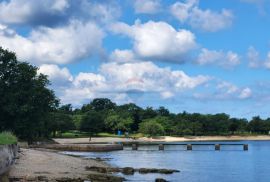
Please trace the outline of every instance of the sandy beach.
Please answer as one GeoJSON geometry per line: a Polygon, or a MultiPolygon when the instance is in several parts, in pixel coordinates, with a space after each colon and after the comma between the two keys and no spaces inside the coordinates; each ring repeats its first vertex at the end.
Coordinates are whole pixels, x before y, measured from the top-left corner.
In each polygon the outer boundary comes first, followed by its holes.
{"type": "Polygon", "coordinates": [[[83,138],[63,139],[53,139],[58,143],[63,144],[90,143],[104,143],[125,142],[174,142],[195,141],[231,141],[252,140],[270,140],[270,136],[268,135],[248,136],[239,136],[233,135],[235,136],[202,136],[182,137],[173,137],[167,136],[156,138],[150,138],[144,137],[137,139],[136,140],[127,138],[123,138],[105,137],[91,138],[91,140],[89,143],[89,138],[83,138]]]}
{"type": "Polygon", "coordinates": [[[69,156],[46,150],[25,149],[21,149],[19,156],[19,158],[16,163],[11,169],[8,176],[12,179],[17,179],[21,182],[28,181],[44,181],[41,179],[45,179],[49,181],[53,181],[56,179],[66,178],[73,179],[84,179],[90,174],[95,172],[87,171],[85,169],[86,166],[108,167],[108,165],[103,162],[75,157],[69,156]]]}

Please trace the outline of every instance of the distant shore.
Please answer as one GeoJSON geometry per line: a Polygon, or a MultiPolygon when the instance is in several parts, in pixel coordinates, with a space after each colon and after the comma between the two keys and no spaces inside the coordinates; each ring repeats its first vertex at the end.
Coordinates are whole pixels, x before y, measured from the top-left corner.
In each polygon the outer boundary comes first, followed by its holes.
{"type": "Polygon", "coordinates": [[[65,144],[88,143],[104,143],[125,142],[130,142],[134,141],[139,142],[175,142],[196,141],[231,141],[252,140],[257,140],[255,141],[264,140],[270,140],[270,135],[259,135],[255,136],[249,135],[251,136],[245,136],[234,135],[230,136],[200,136],[180,137],[173,137],[167,136],[155,138],[150,138],[144,137],[136,139],[127,138],[107,137],[101,137],[91,138],[91,141],[89,141],[89,138],[73,138],[63,139],[65,138],[57,139],[53,139],[57,142],[61,144],[65,144]]]}

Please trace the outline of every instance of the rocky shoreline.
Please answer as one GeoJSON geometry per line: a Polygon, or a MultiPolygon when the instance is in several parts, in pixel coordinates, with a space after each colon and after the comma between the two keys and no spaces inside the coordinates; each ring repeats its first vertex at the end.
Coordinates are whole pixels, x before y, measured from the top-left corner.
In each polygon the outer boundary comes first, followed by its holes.
{"type": "MultiPolygon", "coordinates": [[[[127,167],[121,168],[113,167],[104,162],[104,159],[88,159],[62,154],[58,153],[57,151],[46,149],[29,149],[22,149],[19,153],[19,158],[16,163],[11,169],[9,173],[8,181],[13,182],[82,182],[86,181],[97,182],[121,182],[127,180],[123,177],[115,174],[134,175],[135,173],[146,174],[151,173],[170,174],[181,171],[176,170],[166,169],[144,168],[134,169],[136,168],[127,167]]],[[[155,182],[166,182],[166,179],[156,179],[155,182]]]]}

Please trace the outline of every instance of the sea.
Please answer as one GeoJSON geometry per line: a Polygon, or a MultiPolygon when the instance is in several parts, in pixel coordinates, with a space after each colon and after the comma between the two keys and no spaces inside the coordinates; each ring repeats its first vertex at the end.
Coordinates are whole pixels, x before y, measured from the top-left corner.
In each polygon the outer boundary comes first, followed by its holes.
{"type": "Polygon", "coordinates": [[[121,151],[105,152],[95,153],[97,152],[64,152],[68,154],[76,155],[87,158],[101,158],[106,159],[109,164],[116,167],[151,168],[162,168],[179,170],[181,172],[167,175],[163,174],[142,174],[136,173],[133,175],[125,175],[117,174],[125,177],[128,181],[149,182],[153,182],[157,178],[162,178],[168,181],[175,182],[270,182],[270,141],[213,141],[211,142],[190,142],[172,143],[173,145],[166,145],[163,151],[159,151],[157,146],[139,146],[138,150],[133,150],[128,146],[121,151]],[[209,144],[211,145],[193,145],[192,151],[186,151],[186,145],[175,145],[176,144],[187,144],[185,143],[196,144],[209,144]],[[216,151],[214,146],[210,144],[226,144],[227,145],[221,145],[220,151],[216,151]],[[244,151],[242,145],[233,145],[235,144],[248,144],[248,150],[244,151]]]}

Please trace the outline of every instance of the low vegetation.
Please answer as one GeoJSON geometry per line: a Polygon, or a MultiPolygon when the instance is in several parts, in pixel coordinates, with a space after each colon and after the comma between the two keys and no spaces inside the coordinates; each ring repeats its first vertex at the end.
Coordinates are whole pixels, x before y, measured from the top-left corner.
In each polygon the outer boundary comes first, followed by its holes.
{"type": "Polygon", "coordinates": [[[10,144],[14,144],[17,143],[17,139],[15,135],[14,135],[10,132],[1,132],[0,135],[0,145],[10,144]]]}

